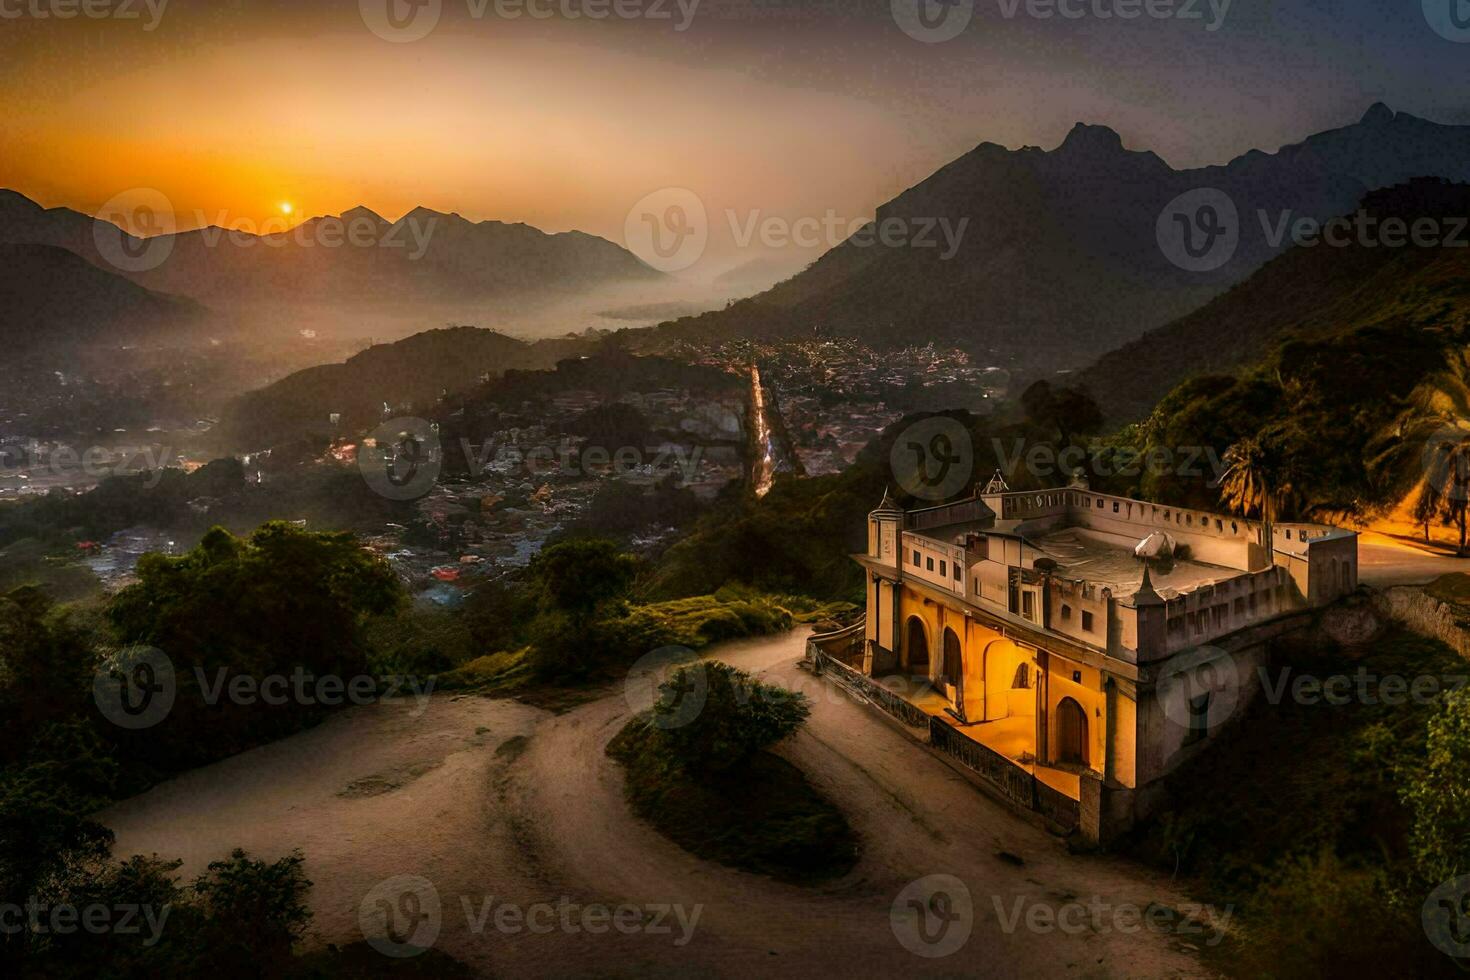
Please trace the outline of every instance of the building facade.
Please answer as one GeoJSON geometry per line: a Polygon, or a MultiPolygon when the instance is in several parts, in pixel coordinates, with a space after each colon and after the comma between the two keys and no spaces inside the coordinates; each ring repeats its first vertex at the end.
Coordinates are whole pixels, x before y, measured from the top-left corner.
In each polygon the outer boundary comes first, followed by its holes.
{"type": "Polygon", "coordinates": [[[847,664],[925,712],[1029,774],[1036,782],[1080,804],[1100,837],[1122,830],[1153,807],[1161,779],[1217,735],[1257,690],[1269,640],[1307,625],[1312,611],[1357,588],[1357,535],[1324,525],[1260,522],[1095,493],[1080,479],[1071,486],[1038,492],[1010,492],[998,481],[968,500],[906,512],[886,497],[868,517],[868,548],[857,559],[867,571],[866,632],[847,664]]]}

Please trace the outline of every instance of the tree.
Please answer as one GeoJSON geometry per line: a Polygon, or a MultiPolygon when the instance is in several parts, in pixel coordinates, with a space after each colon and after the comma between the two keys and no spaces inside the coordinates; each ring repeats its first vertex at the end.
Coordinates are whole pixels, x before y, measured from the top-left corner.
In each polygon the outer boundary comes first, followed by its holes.
{"type": "Polygon", "coordinates": [[[798,730],[810,714],[808,699],[803,694],[757,681],[748,674],[719,661],[707,661],[680,668],[660,688],[660,697],[653,707],[653,724],[659,731],[673,761],[693,771],[725,771],[746,762],[757,752],[784,739],[798,730]]]}
{"type": "Polygon", "coordinates": [[[1273,526],[1281,500],[1290,490],[1290,480],[1284,454],[1278,442],[1265,432],[1256,436],[1243,439],[1231,446],[1222,457],[1227,467],[1220,480],[1221,499],[1229,509],[1246,517],[1259,513],[1262,521],[1262,544],[1269,558],[1273,549],[1273,526]]]}
{"type": "Polygon", "coordinates": [[[1414,816],[1409,838],[1411,854],[1421,881],[1431,886],[1470,872],[1470,768],[1466,761],[1470,756],[1470,691],[1460,690],[1446,695],[1441,706],[1428,722],[1426,756],[1421,768],[1407,771],[1402,797],[1414,816]]]}
{"type": "Polygon", "coordinates": [[[1056,429],[1063,446],[1072,446],[1074,436],[1095,433],[1101,429],[1104,420],[1098,404],[1085,389],[1073,386],[1053,387],[1048,381],[1036,381],[1022,393],[1020,401],[1027,418],[1034,423],[1056,429]]]}
{"type": "Polygon", "coordinates": [[[138,563],[138,582],[118,593],[107,612],[122,642],[158,648],[171,662],[177,689],[172,709],[162,723],[135,733],[118,732],[117,737],[141,759],[165,771],[203,763],[294,731],[322,708],[317,698],[253,699],[244,704],[219,694],[241,675],[259,683],[270,677],[336,678],[345,683],[368,672],[367,618],[399,610],[405,594],[395,572],[383,561],[362,548],[351,533],[311,533],[284,522],[270,522],[243,540],[218,527],[207,533],[196,548],[179,558],[147,554],[138,563]]]}
{"type": "Polygon", "coordinates": [[[1459,533],[1458,555],[1467,555],[1467,506],[1470,502],[1470,433],[1440,440],[1432,444],[1425,461],[1427,469],[1414,510],[1416,520],[1424,522],[1427,540],[1429,520],[1436,514],[1456,525],[1459,533]]]}
{"type": "Polygon", "coordinates": [[[622,553],[616,543],[601,539],[573,539],[545,549],[531,566],[530,573],[537,592],[539,612],[531,628],[532,648],[531,664],[540,676],[565,678],[583,675],[608,654],[598,629],[600,622],[620,616],[637,569],[635,557],[622,553]]]}

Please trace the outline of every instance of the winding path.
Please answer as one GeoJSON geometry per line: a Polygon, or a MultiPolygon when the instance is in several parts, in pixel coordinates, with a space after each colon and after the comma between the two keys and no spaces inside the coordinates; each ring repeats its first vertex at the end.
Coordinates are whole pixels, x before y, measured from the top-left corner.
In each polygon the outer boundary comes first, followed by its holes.
{"type": "Polygon", "coordinates": [[[437,696],[416,716],[411,701],[351,709],[309,732],[193,772],[116,806],[102,816],[118,834],[118,855],[153,852],[185,858],[187,875],[238,845],[267,858],[301,846],[313,882],[313,942],[349,943],[360,939],[359,908],[375,884],[398,875],[417,875],[431,882],[440,904],[434,945],[487,973],[521,976],[889,976],[1207,976],[1196,955],[1209,936],[1135,929],[1133,917],[1111,909],[1185,903],[1166,879],[1118,858],[1070,856],[1059,840],[1008,812],[873,712],[831,684],[797,669],[805,637],[790,635],[722,646],[714,654],[771,682],[800,687],[813,698],[811,722],[781,750],[847,813],[863,842],[863,856],[851,875],[825,886],[800,889],[693,858],[633,816],[622,799],[621,773],[602,750],[632,712],[620,688],[560,716],[508,700],[437,696]],[[914,936],[912,915],[891,916],[895,899],[910,881],[937,874],[956,876],[969,888],[974,928],[960,950],[942,958],[920,957],[899,941],[914,936]],[[532,932],[515,918],[500,932],[491,917],[477,931],[475,916],[502,903],[648,907],[681,906],[686,918],[662,917],[668,932],[581,929],[532,932]],[[1072,907],[1066,930],[1049,923],[1049,910],[1072,907]],[[1084,917],[1075,904],[1104,906],[1084,917]]]}

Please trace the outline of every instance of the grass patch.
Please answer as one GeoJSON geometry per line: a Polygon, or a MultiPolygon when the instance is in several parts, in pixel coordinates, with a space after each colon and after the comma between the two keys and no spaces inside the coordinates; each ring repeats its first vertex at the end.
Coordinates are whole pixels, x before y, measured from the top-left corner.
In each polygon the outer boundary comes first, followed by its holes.
{"type": "Polygon", "coordinates": [[[670,762],[645,714],[632,719],[608,746],[607,754],[622,764],[626,772],[626,795],[635,812],[680,846],[698,857],[791,883],[811,884],[843,876],[853,869],[858,855],[858,840],[840,811],[809,784],[798,768],[767,751],[757,752],[747,763],[723,772],[697,776],[670,762]]]}
{"type": "Polygon", "coordinates": [[[1425,588],[1426,594],[1442,602],[1461,607],[1470,606],[1470,575],[1463,573],[1452,573],[1441,576],[1425,588]]]}
{"type": "Polygon", "coordinates": [[[1395,627],[1356,657],[1341,650],[1278,649],[1268,674],[1272,686],[1307,674],[1321,680],[1341,675],[1353,682],[1346,704],[1297,702],[1289,682],[1277,705],[1260,695],[1237,725],[1209,751],[1167,780],[1172,803],[1118,845],[1146,862],[1196,878],[1210,902],[1238,907],[1244,940],[1223,950],[1229,972],[1263,976],[1331,975],[1336,964],[1357,964],[1370,974],[1379,965],[1431,974],[1452,964],[1429,944],[1417,922],[1423,894],[1413,887],[1408,836],[1414,818],[1400,798],[1404,773],[1424,765],[1427,724],[1439,701],[1386,703],[1378,680],[1395,675],[1411,680],[1424,674],[1444,678],[1470,674],[1470,666],[1444,644],[1395,627]],[[1374,679],[1365,686],[1372,699],[1358,697],[1360,668],[1374,679]],[[1377,911],[1369,929],[1359,915],[1366,907],[1377,911]]]}
{"type": "Polygon", "coordinates": [[[530,670],[526,664],[527,648],[515,651],[499,652],[470,660],[451,670],[435,676],[435,688],[441,690],[466,691],[476,693],[508,693],[526,684],[530,678],[530,670]]]}

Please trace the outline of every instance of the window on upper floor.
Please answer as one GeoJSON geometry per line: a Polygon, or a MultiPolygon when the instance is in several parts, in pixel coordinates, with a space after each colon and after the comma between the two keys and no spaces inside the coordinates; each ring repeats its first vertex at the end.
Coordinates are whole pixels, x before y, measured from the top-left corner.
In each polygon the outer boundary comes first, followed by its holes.
{"type": "Polygon", "coordinates": [[[1035,621],[1035,594],[1029,590],[1022,593],[1022,614],[1025,619],[1035,621]]]}
{"type": "Polygon", "coordinates": [[[962,567],[957,561],[953,567],[953,576],[955,581],[963,582],[962,571],[962,567]]]}
{"type": "Polygon", "coordinates": [[[1062,621],[1067,622],[1071,620],[1072,610],[1070,606],[1066,604],[1061,604],[1061,617],[1062,621]]]}
{"type": "Polygon", "coordinates": [[[912,557],[912,562],[915,567],[919,566],[921,561],[921,556],[919,550],[914,550],[912,557]]]}
{"type": "Polygon", "coordinates": [[[939,562],[939,575],[945,578],[948,574],[947,563],[944,559],[939,562]]]}
{"type": "Polygon", "coordinates": [[[926,559],[926,570],[931,572],[934,571],[934,560],[931,556],[926,559]]]}
{"type": "Polygon", "coordinates": [[[1093,631],[1094,627],[1094,616],[1092,612],[1088,611],[1083,611],[1081,615],[1082,630],[1089,632],[1093,631]]]}

